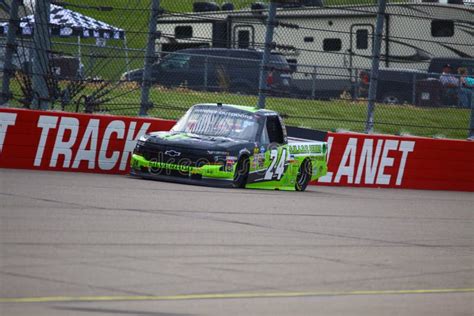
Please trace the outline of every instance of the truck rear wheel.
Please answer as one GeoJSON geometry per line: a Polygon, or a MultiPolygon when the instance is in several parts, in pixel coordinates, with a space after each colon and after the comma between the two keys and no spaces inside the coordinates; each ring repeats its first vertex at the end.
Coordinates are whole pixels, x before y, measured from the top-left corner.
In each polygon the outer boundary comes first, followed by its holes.
{"type": "Polygon", "coordinates": [[[250,164],[249,158],[246,156],[242,156],[239,160],[236,167],[234,175],[233,183],[233,187],[238,188],[245,188],[245,186],[247,182],[249,172],[250,164]]]}
{"type": "Polygon", "coordinates": [[[298,172],[296,179],[295,190],[298,191],[305,191],[305,190],[311,179],[312,173],[312,164],[310,160],[309,159],[305,159],[301,165],[298,172]]]}

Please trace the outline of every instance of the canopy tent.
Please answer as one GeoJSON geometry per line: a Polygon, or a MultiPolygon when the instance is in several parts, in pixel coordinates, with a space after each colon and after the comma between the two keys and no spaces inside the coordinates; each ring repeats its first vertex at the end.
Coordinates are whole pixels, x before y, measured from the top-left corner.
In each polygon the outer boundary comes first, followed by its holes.
{"type": "MultiPolygon", "coordinates": [[[[121,29],[74,11],[55,5],[51,5],[50,20],[50,32],[52,36],[61,36],[68,37],[77,36],[83,38],[93,38],[116,39],[125,39],[125,31],[121,29]]],[[[20,19],[19,33],[24,36],[31,36],[33,33],[35,20],[33,14],[20,19]]],[[[0,23],[0,34],[6,35],[8,31],[8,22],[0,23]]]]}
{"type": "MultiPolygon", "coordinates": [[[[57,5],[51,4],[49,28],[51,36],[68,37],[77,37],[78,41],[78,56],[81,60],[81,38],[91,38],[107,40],[108,39],[122,40],[125,51],[126,64],[127,70],[129,65],[128,50],[125,32],[124,30],[74,11],[62,7],[57,5]]],[[[29,38],[33,35],[35,23],[34,15],[29,15],[22,18],[21,17],[18,34],[29,38]]],[[[7,35],[9,26],[8,22],[0,23],[0,35],[7,35]]]]}

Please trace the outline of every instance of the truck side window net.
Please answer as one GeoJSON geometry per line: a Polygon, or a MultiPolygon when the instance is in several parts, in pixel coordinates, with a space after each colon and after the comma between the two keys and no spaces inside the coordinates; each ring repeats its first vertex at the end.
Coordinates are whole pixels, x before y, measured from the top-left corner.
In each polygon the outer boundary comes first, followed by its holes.
{"type": "Polygon", "coordinates": [[[431,33],[433,37],[452,37],[454,34],[454,22],[450,20],[435,20],[431,22],[431,33]]]}
{"type": "Polygon", "coordinates": [[[327,38],[323,40],[323,50],[326,51],[340,51],[342,47],[342,43],[341,39],[337,38],[327,38]]]}
{"type": "Polygon", "coordinates": [[[262,131],[262,133],[260,139],[260,143],[266,145],[270,143],[267,129],[265,127],[262,131]]]}
{"type": "Polygon", "coordinates": [[[282,130],[282,127],[279,120],[277,116],[268,116],[267,119],[266,126],[270,143],[274,143],[283,144],[284,142],[284,138],[282,130]]]}

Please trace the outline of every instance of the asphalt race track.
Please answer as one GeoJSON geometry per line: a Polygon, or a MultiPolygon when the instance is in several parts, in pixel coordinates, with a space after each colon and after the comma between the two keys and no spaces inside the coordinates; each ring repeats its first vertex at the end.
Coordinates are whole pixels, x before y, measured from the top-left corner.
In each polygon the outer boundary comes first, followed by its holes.
{"type": "Polygon", "coordinates": [[[147,181],[123,176],[109,176],[89,174],[41,172],[0,169],[0,315],[49,315],[127,315],[152,316],[227,315],[474,315],[474,193],[312,187],[305,193],[223,189],[147,181]]]}

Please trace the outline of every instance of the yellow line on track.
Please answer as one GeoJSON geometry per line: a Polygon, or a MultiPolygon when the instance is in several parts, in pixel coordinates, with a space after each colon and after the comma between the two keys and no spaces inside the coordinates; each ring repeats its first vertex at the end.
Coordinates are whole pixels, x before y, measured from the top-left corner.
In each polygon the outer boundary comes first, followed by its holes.
{"type": "Polygon", "coordinates": [[[388,290],[378,291],[374,290],[360,291],[355,291],[313,292],[309,291],[305,292],[273,292],[251,293],[207,294],[174,295],[168,296],[60,296],[36,297],[0,298],[0,303],[36,303],[59,302],[91,302],[136,301],[157,301],[196,300],[227,299],[273,298],[315,297],[330,296],[343,296],[366,295],[398,295],[421,294],[471,293],[474,293],[474,288],[461,288],[459,289],[436,289],[414,290],[388,290]]]}

